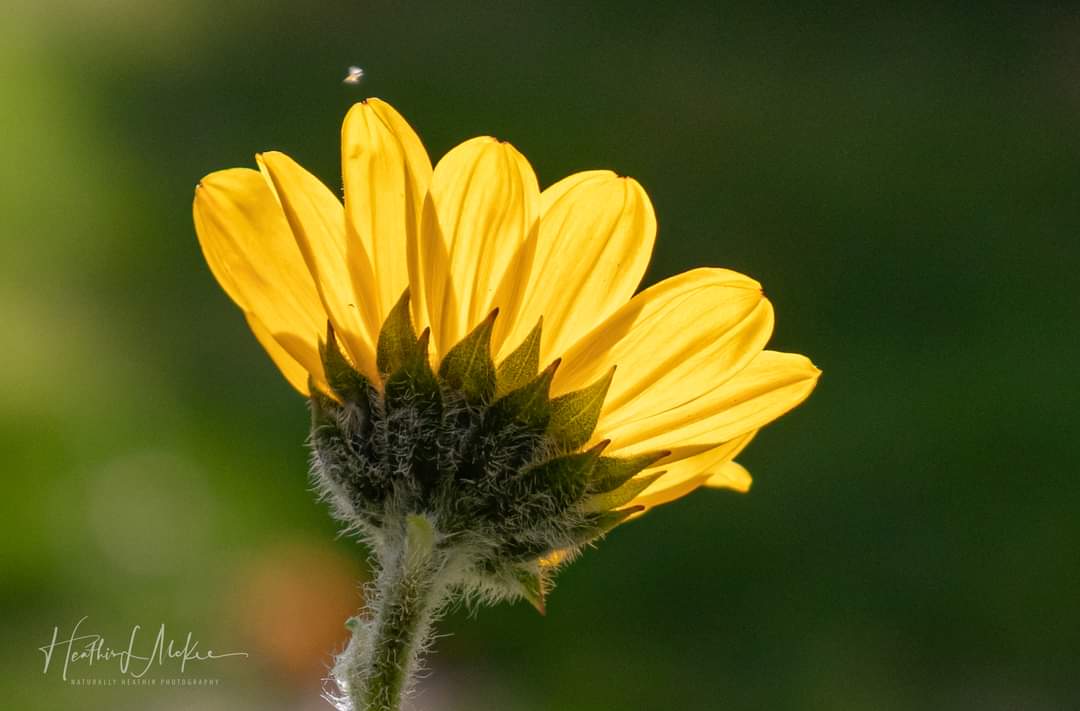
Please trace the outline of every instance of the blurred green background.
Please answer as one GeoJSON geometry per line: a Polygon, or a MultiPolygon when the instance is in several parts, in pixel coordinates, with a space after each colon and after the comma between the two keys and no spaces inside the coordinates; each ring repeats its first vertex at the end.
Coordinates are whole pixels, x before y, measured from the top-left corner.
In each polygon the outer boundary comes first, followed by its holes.
{"type": "Polygon", "coordinates": [[[397,105],[437,157],[463,139],[486,132],[511,141],[529,157],[544,185],[576,170],[605,166],[639,178],[655,201],[661,231],[647,283],[699,264],[728,266],[761,279],[778,312],[774,348],[808,353],[825,373],[809,403],[764,432],[741,458],[756,478],[750,495],[704,490],[626,526],[562,574],[545,619],[523,604],[450,615],[416,708],[432,711],[666,709],[1080,709],[1080,459],[1075,431],[1080,394],[1080,130],[1080,10],[1074,5],[811,5],[618,3],[184,2],[15,0],[0,27],[0,458],[5,489],[0,519],[0,700],[10,709],[321,709],[320,681],[357,596],[365,555],[337,531],[305,481],[307,408],[271,365],[205,267],[190,222],[191,191],[202,174],[251,163],[256,150],[284,149],[337,189],[339,123],[351,102],[375,94],[397,105]],[[252,655],[197,668],[222,683],[207,689],[75,688],[42,671],[41,645],[82,618],[120,647],[134,624],[252,655]],[[350,63],[368,72],[359,88],[340,84],[350,63]]]}

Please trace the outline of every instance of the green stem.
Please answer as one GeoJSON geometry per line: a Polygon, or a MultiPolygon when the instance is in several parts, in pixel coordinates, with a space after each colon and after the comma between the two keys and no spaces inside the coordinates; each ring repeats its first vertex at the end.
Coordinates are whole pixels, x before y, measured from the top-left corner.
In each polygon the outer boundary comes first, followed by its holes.
{"type": "Polygon", "coordinates": [[[446,589],[441,580],[442,564],[433,544],[430,525],[420,517],[408,517],[402,544],[384,555],[376,582],[374,599],[368,601],[367,616],[355,626],[353,638],[338,664],[336,674],[347,692],[354,711],[399,711],[402,699],[416,671],[419,655],[427,639],[434,616],[441,604],[446,589]]]}

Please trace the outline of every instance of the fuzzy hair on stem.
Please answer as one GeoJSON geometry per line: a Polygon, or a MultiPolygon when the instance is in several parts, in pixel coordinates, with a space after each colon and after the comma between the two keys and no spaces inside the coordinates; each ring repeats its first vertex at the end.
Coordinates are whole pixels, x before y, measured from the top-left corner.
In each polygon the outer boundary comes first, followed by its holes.
{"type": "MultiPolygon", "coordinates": [[[[593,430],[611,374],[581,391],[552,399],[548,393],[558,360],[540,372],[533,352],[511,354],[512,367],[496,368],[489,349],[494,313],[444,356],[437,374],[430,365],[426,331],[417,338],[409,319],[407,292],[385,323],[379,342],[380,383],[374,385],[357,372],[339,351],[331,327],[321,352],[332,394],[311,387],[311,469],[314,486],[346,529],[369,546],[376,579],[367,592],[365,610],[354,619],[352,639],[333,669],[341,693],[331,696],[339,708],[354,711],[396,711],[413,685],[420,656],[429,643],[432,622],[447,605],[459,600],[490,603],[524,597],[542,612],[553,569],[629,515],[618,488],[656,458],[621,460],[601,456],[605,443],[582,451],[593,430]]],[[[539,342],[539,326],[520,348],[535,351],[539,342]]]]}

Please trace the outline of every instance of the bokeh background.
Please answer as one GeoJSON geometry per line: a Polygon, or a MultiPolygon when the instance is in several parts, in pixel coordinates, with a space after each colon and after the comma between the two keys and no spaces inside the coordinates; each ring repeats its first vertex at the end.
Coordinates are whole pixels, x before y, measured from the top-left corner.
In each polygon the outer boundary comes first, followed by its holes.
{"type": "Polygon", "coordinates": [[[196,180],[221,166],[250,165],[256,150],[284,149],[337,189],[339,123],[350,103],[371,94],[390,100],[410,119],[436,157],[467,136],[489,133],[511,141],[531,159],[543,185],[576,170],[605,166],[640,179],[656,204],[661,231],[647,283],[696,265],[726,265],[761,279],[779,314],[773,347],[808,353],[825,372],[817,392],[801,408],[764,432],[741,458],[756,477],[750,495],[704,490],[624,527],[563,574],[543,619],[526,604],[450,614],[416,707],[427,711],[669,709],[1080,709],[1080,488],[1076,420],[1080,396],[1080,130],[1080,8],[1033,3],[781,5],[716,3],[345,2],[14,0],[0,25],[0,620],[0,700],[11,709],[320,709],[319,686],[365,572],[364,553],[337,531],[305,482],[307,408],[276,372],[206,269],[193,234],[189,206],[196,180]],[[198,668],[221,684],[207,689],[74,688],[43,672],[39,647],[81,618],[120,647],[134,624],[251,655],[198,668]],[[350,63],[368,72],[359,88],[340,84],[350,63]]]}

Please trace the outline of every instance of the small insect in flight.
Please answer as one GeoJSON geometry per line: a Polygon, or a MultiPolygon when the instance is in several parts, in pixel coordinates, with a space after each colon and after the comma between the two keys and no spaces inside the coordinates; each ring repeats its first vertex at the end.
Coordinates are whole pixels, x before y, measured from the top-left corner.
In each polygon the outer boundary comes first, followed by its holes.
{"type": "Polygon", "coordinates": [[[360,82],[364,76],[364,70],[358,66],[350,66],[348,68],[346,77],[343,79],[343,83],[355,85],[360,83],[360,82]]]}

